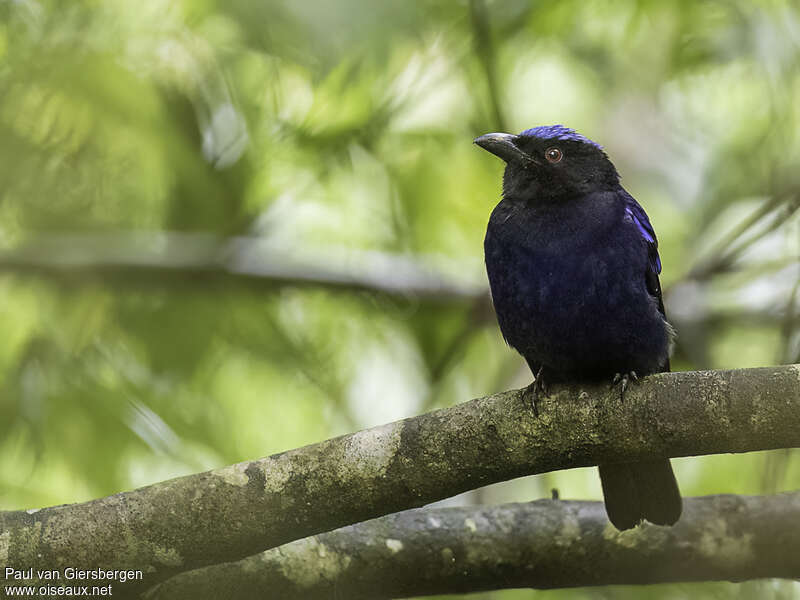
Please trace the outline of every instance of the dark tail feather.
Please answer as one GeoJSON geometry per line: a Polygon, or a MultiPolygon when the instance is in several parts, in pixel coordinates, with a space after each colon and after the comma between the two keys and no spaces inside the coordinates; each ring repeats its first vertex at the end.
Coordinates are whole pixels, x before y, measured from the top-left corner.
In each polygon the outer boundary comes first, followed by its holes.
{"type": "Polygon", "coordinates": [[[669,459],[662,459],[651,461],[620,464],[600,465],[599,470],[605,502],[606,511],[611,522],[618,530],[632,529],[644,519],[659,525],[672,525],[679,519],[682,509],[682,501],[675,477],[669,459]]]}

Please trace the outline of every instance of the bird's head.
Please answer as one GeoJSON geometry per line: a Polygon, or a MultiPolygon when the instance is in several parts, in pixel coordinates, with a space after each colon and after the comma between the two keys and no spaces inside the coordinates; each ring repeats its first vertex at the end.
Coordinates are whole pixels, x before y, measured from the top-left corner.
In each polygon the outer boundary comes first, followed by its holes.
{"type": "Polygon", "coordinates": [[[507,163],[503,180],[503,197],[514,198],[532,201],[557,201],[592,192],[612,189],[619,184],[619,175],[601,146],[572,130],[561,125],[552,125],[528,129],[517,135],[502,133],[491,133],[478,137],[473,141],[479,146],[501,158],[507,163]]]}

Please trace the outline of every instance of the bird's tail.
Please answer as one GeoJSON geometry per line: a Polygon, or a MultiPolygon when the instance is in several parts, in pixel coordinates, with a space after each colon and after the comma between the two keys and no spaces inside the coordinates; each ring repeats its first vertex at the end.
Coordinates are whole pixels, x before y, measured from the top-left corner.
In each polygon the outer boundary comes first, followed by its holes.
{"type": "Polygon", "coordinates": [[[682,509],[682,502],[679,489],[669,459],[659,459],[651,461],[632,463],[600,465],[599,470],[607,514],[611,522],[617,529],[622,530],[633,528],[645,519],[657,525],[672,525],[679,519],[682,509]]]}

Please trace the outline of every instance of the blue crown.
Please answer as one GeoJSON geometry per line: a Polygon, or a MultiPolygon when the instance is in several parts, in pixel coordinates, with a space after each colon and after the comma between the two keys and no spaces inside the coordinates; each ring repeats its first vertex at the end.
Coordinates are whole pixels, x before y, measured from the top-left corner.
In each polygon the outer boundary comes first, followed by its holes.
{"type": "Polygon", "coordinates": [[[585,143],[602,150],[602,146],[578,133],[573,129],[560,125],[552,125],[550,126],[541,126],[528,129],[520,133],[521,136],[529,136],[547,140],[551,139],[556,140],[575,141],[585,143]]]}

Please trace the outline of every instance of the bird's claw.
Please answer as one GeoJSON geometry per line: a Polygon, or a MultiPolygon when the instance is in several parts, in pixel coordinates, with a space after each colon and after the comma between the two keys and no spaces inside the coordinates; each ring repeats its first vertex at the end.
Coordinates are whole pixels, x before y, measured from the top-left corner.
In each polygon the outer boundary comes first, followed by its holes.
{"type": "Polygon", "coordinates": [[[540,393],[542,395],[547,395],[547,387],[544,381],[543,374],[543,367],[538,370],[535,376],[534,380],[525,390],[523,394],[523,400],[530,409],[534,416],[538,417],[539,415],[537,403],[540,393]]]}
{"type": "Polygon", "coordinates": [[[626,373],[615,373],[612,383],[612,386],[620,385],[620,401],[624,401],[624,396],[630,382],[636,382],[640,379],[635,371],[631,371],[626,373]]]}

